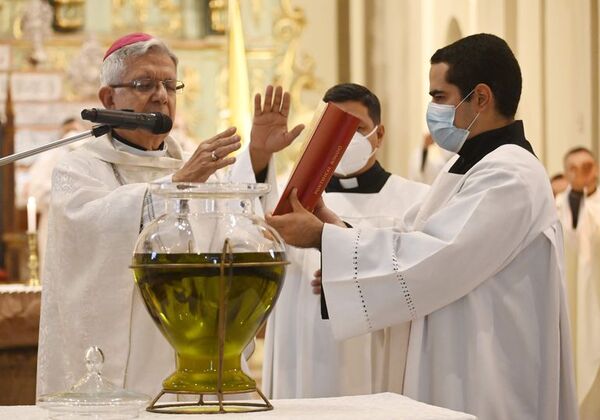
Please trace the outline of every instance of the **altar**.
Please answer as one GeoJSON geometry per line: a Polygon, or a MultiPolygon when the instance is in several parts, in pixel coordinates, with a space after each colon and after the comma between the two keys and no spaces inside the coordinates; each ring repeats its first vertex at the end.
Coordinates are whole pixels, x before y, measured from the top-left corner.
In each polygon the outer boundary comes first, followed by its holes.
{"type": "MultiPolygon", "coordinates": [[[[226,415],[226,420],[255,419],[272,418],[293,420],[297,419],[352,420],[401,420],[477,420],[475,416],[429,405],[418,402],[404,396],[392,393],[382,393],[380,394],[329,398],[273,400],[274,410],[263,412],[239,414],[231,413],[226,415]]],[[[0,418],[38,420],[47,419],[47,412],[39,407],[31,406],[16,406],[12,407],[0,406],[0,418]]],[[[182,415],[156,414],[144,412],[139,417],[143,419],[181,419],[182,415]]],[[[207,418],[206,416],[185,414],[182,418],[191,419],[207,418]]]]}
{"type": "Polygon", "coordinates": [[[28,286],[21,284],[0,285],[0,371],[2,375],[0,382],[0,404],[29,404],[35,402],[35,389],[38,333],[40,312],[41,286],[28,286]]]}

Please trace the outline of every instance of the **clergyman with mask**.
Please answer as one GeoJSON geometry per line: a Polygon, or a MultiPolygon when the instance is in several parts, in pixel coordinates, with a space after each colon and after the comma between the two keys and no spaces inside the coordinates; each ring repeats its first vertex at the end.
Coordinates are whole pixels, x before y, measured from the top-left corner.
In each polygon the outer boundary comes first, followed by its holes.
{"type": "Polygon", "coordinates": [[[403,394],[419,401],[472,414],[484,420],[577,420],[571,345],[564,282],[562,232],[546,172],[525,136],[523,122],[515,119],[522,86],[520,66],[505,40],[489,34],[471,35],[436,51],[431,58],[429,93],[433,99],[427,110],[428,125],[434,140],[443,148],[457,152],[434,182],[420,206],[411,208],[405,215],[401,229],[350,228],[321,202],[312,214],[303,208],[293,191],[290,197],[293,213],[265,218],[290,245],[322,249],[322,284],[334,338],[341,340],[411,321],[403,394]]]}
{"type": "MultiPolygon", "coordinates": [[[[310,283],[321,264],[320,253],[316,250],[289,247],[288,256],[293,263],[289,268],[287,277],[277,305],[268,322],[265,344],[265,358],[263,366],[263,390],[275,398],[296,398],[341,396],[391,391],[402,392],[402,372],[410,324],[406,323],[347,340],[335,341],[328,320],[322,319],[320,297],[312,293],[310,283]]],[[[326,92],[323,101],[332,103],[360,119],[360,124],[323,195],[325,202],[353,226],[392,227],[397,225],[404,210],[422,198],[428,190],[428,185],[410,181],[386,171],[377,160],[376,154],[384,139],[385,129],[381,119],[381,107],[378,98],[368,88],[355,84],[347,83],[334,86],[326,92]]]]}

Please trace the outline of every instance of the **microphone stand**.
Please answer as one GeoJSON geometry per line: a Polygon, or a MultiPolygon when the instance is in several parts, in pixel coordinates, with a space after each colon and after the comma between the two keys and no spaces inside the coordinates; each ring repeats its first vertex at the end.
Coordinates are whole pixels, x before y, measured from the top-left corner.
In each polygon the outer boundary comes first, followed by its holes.
{"type": "Polygon", "coordinates": [[[110,131],[112,126],[109,124],[96,125],[90,130],[77,134],[63,138],[29,150],[13,154],[0,158],[0,167],[21,159],[41,153],[51,149],[72,143],[92,136],[99,137],[106,134],[110,131]]]}

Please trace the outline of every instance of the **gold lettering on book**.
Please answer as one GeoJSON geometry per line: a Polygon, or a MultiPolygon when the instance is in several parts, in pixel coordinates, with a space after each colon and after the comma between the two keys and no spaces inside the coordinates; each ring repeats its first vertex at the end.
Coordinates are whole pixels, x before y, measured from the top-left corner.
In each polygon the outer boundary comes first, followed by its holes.
{"type": "Polygon", "coordinates": [[[330,162],[331,167],[332,166],[337,164],[336,163],[342,151],[342,146],[340,146],[338,145],[337,149],[330,162]]]}
{"type": "Polygon", "coordinates": [[[330,162],[320,179],[319,182],[313,191],[313,195],[318,195],[320,191],[324,190],[325,179],[329,179],[329,176],[334,169],[334,165],[335,165],[338,158],[342,151],[342,146],[338,146],[330,162]]]}

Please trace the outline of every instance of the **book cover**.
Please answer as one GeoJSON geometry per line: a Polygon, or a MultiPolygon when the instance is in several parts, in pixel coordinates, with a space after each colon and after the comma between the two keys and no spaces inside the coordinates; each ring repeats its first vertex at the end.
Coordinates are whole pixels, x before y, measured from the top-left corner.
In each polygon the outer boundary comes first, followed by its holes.
{"type": "Polygon", "coordinates": [[[342,110],[333,103],[321,103],[317,109],[313,120],[309,126],[307,139],[300,157],[296,163],[281,197],[273,213],[275,216],[293,212],[288,198],[293,188],[298,188],[298,199],[306,209],[312,212],[317,202],[333,175],[335,169],[358,127],[360,122],[358,118],[342,110]]]}

